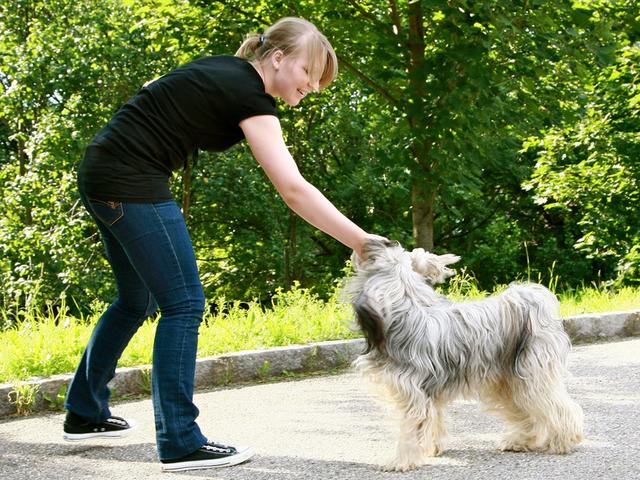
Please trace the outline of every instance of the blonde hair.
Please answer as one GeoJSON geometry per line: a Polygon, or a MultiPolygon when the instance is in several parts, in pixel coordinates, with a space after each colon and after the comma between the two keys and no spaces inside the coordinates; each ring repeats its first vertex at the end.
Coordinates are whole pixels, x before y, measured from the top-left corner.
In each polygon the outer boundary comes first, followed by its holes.
{"type": "Polygon", "coordinates": [[[284,55],[297,56],[307,52],[309,63],[309,74],[312,81],[319,81],[320,88],[324,88],[334,80],[338,71],[337,57],[330,43],[324,35],[310,22],[301,18],[293,17],[286,17],[277,21],[262,34],[254,33],[249,34],[234,55],[252,62],[259,62],[266,58],[276,50],[281,50],[284,55]]]}

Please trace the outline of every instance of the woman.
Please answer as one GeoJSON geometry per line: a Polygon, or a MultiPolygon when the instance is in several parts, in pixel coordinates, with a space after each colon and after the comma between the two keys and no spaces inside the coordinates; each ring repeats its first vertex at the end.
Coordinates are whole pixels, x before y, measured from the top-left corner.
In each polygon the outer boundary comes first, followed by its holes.
{"type": "Polygon", "coordinates": [[[283,140],[274,99],[278,98],[295,107],[306,95],[330,84],[337,72],[337,61],[331,45],[313,24],[298,18],[283,18],[262,34],[249,36],[234,56],[205,57],[187,64],[144,86],[129,102],[120,109],[87,148],[78,176],[80,196],[99,229],[117,283],[118,297],[100,319],[69,387],[65,405],[68,411],[64,426],[64,438],[73,441],[103,436],[118,438],[129,434],[135,425],[130,421],[110,415],[108,382],[114,376],[117,360],[144,319],[159,307],[161,314],[153,346],[152,389],[158,452],[163,469],[171,471],[232,465],[243,462],[252,455],[251,449],[229,446],[206,440],[195,421],[199,410],[192,404],[198,330],[205,302],[192,245],[181,211],[170,194],[168,182],[172,172],[182,167],[190,154],[200,149],[222,151],[246,138],[253,154],[287,205],[305,220],[360,253],[366,241],[372,237],[345,217],[314,187],[303,179],[283,140]]]}

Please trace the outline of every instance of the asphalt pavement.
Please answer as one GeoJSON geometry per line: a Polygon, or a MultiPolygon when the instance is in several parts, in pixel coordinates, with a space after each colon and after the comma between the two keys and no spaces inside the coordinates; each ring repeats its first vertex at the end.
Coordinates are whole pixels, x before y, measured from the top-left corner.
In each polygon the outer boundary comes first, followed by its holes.
{"type": "Polygon", "coordinates": [[[129,438],[118,440],[97,440],[85,443],[66,443],[61,438],[63,413],[0,420],[0,479],[14,480],[137,479],[285,480],[384,479],[476,480],[591,479],[640,480],[640,338],[615,342],[576,346],[570,357],[569,391],[584,409],[586,439],[573,453],[561,456],[540,454],[500,452],[496,447],[502,427],[501,420],[482,412],[474,402],[458,401],[451,406],[448,417],[449,445],[444,454],[417,470],[406,473],[384,473],[378,468],[393,452],[393,424],[388,420],[386,408],[378,403],[360,378],[351,372],[276,383],[258,384],[198,392],[195,400],[200,409],[199,423],[209,438],[231,443],[252,445],[256,453],[252,460],[236,467],[176,473],[162,473],[155,452],[152,405],[149,399],[119,403],[112,408],[114,414],[136,419],[140,426],[129,438]]]}

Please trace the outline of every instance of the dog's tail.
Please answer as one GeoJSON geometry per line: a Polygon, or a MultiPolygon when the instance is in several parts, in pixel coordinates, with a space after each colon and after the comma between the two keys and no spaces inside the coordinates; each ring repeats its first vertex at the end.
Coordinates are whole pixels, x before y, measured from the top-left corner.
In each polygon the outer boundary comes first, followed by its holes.
{"type": "Polygon", "coordinates": [[[380,314],[373,309],[369,301],[367,301],[365,294],[361,293],[353,302],[353,306],[357,322],[365,337],[367,343],[367,347],[364,353],[368,353],[374,350],[383,351],[385,340],[384,322],[380,314]]]}

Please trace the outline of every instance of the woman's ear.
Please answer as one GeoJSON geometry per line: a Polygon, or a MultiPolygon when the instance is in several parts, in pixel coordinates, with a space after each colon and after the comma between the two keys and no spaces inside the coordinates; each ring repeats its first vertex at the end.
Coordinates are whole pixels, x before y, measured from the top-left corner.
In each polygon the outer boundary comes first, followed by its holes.
{"type": "Polygon", "coordinates": [[[274,51],[271,55],[271,57],[272,65],[275,71],[279,71],[280,65],[284,57],[284,53],[283,51],[278,49],[274,51]]]}

